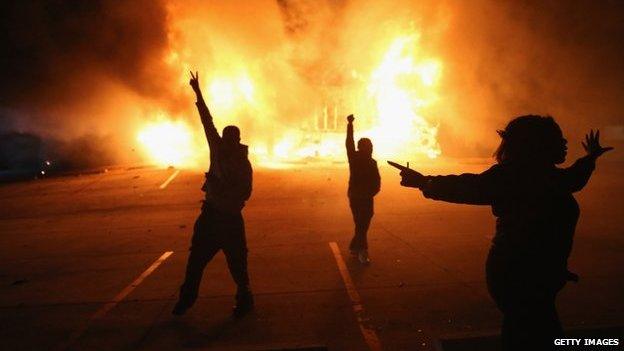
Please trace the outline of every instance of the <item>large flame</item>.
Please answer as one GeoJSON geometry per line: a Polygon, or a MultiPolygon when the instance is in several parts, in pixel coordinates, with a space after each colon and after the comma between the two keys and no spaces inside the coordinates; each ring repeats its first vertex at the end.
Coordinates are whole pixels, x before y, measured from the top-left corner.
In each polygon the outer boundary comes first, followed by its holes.
{"type": "MultiPolygon", "coordinates": [[[[296,53],[305,58],[315,56],[306,45],[300,45],[301,53],[292,48],[300,42],[293,43],[289,38],[278,38],[267,54],[259,57],[248,54],[248,47],[253,45],[253,40],[236,42],[214,36],[208,41],[204,32],[196,30],[199,22],[187,21],[176,22],[177,30],[187,35],[179,48],[174,45],[168,63],[180,68],[180,84],[192,100],[190,89],[186,85],[188,69],[199,70],[202,90],[219,129],[231,124],[240,126],[242,140],[249,145],[250,155],[259,164],[270,165],[319,161],[345,161],[344,143],[346,127],[345,116],[353,113],[356,117],[356,138],[369,137],[374,145],[374,156],[384,159],[414,160],[437,157],[442,153],[437,140],[438,126],[430,121],[437,116],[430,115],[439,102],[438,87],[443,67],[441,61],[429,55],[422,49],[419,33],[413,29],[376,36],[373,43],[364,43],[371,54],[359,55],[361,50],[351,48],[343,52],[347,57],[338,60],[320,61],[327,66],[303,63],[292,64],[289,59],[296,53]],[[214,47],[219,47],[211,62],[204,63],[202,53],[211,51],[214,47]]],[[[173,119],[163,117],[140,128],[138,139],[150,160],[156,164],[189,167],[200,165],[208,160],[203,133],[191,130],[182,120],[192,121],[191,125],[199,128],[199,118],[190,100],[186,113],[173,119]]]]}
{"type": "Polygon", "coordinates": [[[441,152],[436,138],[437,132],[437,127],[431,125],[421,114],[422,110],[435,102],[437,98],[435,87],[441,71],[441,64],[435,60],[426,60],[416,61],[414,52],[417,41],[416,34],[395,39],[386,53],[382,62],[372,74],[368,88],[376,104],[377,120],[374,127],[367,132],[376,141],[377,149],[384,156],[388,157],[399,154],[405,154],[404,150],[414,155],[423,154],[431,158],[437,157],[441,152]]]}
{"type": "Polygon", "coordinates": [[[152,162],[160,166],[191,167],[196,166],[197,151],[194,146],[194,136],[189,127],[186,123],[180,120],[172,121],[161,115],[157,121],[147,123],[138,133],[137,137],[147,158],[152,162]]]}
{"type": "MultiPolygon", "coordinates": [[[[432,159],[442,154],[437,139],[438,128],[427,120],[421,112],[438,101],[437,86],[441,74],[442,66],[438,60],[428,58],[424,60],[417,55],[418,34],[395,37],[391,42],[381,61],[364,81],[366,88],[364,97],[355,89],[345,91],[354,111],[345,111],[340,115],[336,115],[339,111],[329,111],[326,105],[314,119],[314,128],[307,130],[292,130],[284,134],[274,146],[272,152],[268,152],[270,161],[284,161],[302,159],[344,159],[345,122],[343,117],[352,112],[356,113],[358,135],[371,138],[375,146],[375,154],[379,157],[387,158],[396,157],[412,159],[424,156],[432,159]]],[[[267,161],[267,148],[264,146],[262,155],[267,161]]],[[[359,77],[358,73],[354,71],[352,76],[359,77]]]]}

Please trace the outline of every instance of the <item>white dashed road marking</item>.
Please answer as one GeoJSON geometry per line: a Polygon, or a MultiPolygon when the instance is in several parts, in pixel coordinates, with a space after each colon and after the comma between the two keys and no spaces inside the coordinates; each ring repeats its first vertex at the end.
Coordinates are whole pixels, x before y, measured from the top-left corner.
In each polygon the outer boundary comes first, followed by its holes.
{"type": "Polygon", "coordinates": [[[168,177],[159,187],[159,189],[164,189],[168,186],[180,172],[180,170],[175,170],[175,172],[168,177]]]}
{"type": "Polygon", "coordinates": [[[71,334],[67,341],[62,344],[57,348],[60,350],[65,350],[72,346],[87,330],[91,323],[96,320],[103,317],[105,315],[134,290],[143,280],[157,269],[159,265],[163,263],[167,258],[173,254],[173,251],[168,251],[163,253],[160,257],[137,278],[129,285],[127,286],[120,292],[109,302],[108,302],[93,314],[90,318],[71,334]]]}
{"type": "Polygon", "coordinates": [[[329,245],[333,253],[343,281],[350,299],[352,303],[352,307],[357,319],[359,327],[364,339],[370,350],[375,351],[380,351],[382,350],[380,341],[373,327],[368,324],[364,315],[364,311],[359,293],[357,291],[351,278],[347,267],[343,259],[338,246],[336,242],[330,242],[329,245]]]}

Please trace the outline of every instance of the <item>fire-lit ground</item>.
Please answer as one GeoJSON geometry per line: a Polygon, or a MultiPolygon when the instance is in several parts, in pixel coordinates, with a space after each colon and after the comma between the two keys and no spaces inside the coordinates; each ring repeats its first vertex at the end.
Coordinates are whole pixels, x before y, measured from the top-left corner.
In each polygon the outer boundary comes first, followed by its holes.
{"type": "MultiPolygon", "coordinates": [[[[347,174],[344,164],[325,169],[255,170],[253,195],[245,210],[251,278],[258,311],[237,323],[229,318],[234,288],[221,253],[206,268],[198,302],[185,316],[176,318],[170,314],[184,270],[193,222],[199,211],[201,173],[184,170],[163,187],[175,170],[146,168],[112,170],[96,174],[0,185],[0,336],[3,350],[41,350],[67,346],[71,349],[98,350],[150,349],[261,350],[325,345],[331,350],[367,350],[359,323],[375,331],[384,350],[434,350],[439,339],[496,334],[501,318],[485,289],[484,262],[495,222],[488,208],[446,204],[423,199],[417,191],[399,187],[396,171],[382,168],[382,190],[376,201],[376,212],[370,232],[371,266],[362,267],[348,257],[347,246],[353,228],[345,194],[347,174]],[[364,319],[358,321],[329,243],[337,242],[364,310],[364,319]],[[168,250],[174,252],[151,272],[147,269],[168,250]]],[[[581,277],[580,283],[567,286],[559,297],[560,314],[567,329],[624,325],[624,229],[624,172],[621,164],[601,163],[589,185],[577,197],[583,209],[570,265],[581,277]]],[[[455,170],[474,171],[486,168],[485,164],[456,165],[455,170]]]]}

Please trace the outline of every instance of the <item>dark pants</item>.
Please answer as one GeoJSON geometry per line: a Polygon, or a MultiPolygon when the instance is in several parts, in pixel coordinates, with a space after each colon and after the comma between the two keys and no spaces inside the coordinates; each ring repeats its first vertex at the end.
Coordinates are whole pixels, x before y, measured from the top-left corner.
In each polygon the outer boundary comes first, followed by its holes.
{"type": "Polygon", "coordinates": [[[503,351],[528,350],[555,350],[554,339],[563,337],[563,330],[556,309],[555,301],[558,293],[566,282],[561,280],[549,278],[542,274],[527,275],[525,266],[518,267],[497,257],[491,249],[487,264],[487,281],[490,294],[503,314],[503,320],[501,332],[503,351]]]}
{"type": "Polygon", "coordinates": [[[232,277],[238,287],[238,294],[247,293],[249,282],[247,267],[247,250],[243,218],[240,212],[233,214],[219,212],[205,203],[195,223],[191,247],[186,269],[185,280],[180,289],[180,301],[188,307],[192,306],[196,299],[204,269],[207,264],[219,250],[223,250],[232,277]]]}
{"type": "Polygon", "coordinates": [[[367,239],[367,234],[374,212],[373,197],[369,198],[349,198],[349,202],[355,225],[355,232],[349,247],[353,251],[365,250],[368,248],[367,239]]]}

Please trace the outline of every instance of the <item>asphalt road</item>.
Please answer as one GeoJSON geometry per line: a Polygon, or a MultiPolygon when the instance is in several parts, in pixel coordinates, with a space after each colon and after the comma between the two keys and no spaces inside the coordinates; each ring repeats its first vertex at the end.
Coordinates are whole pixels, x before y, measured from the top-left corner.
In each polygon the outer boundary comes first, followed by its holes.
{"type": "MultiPolygon", "coordinates": [[[[250,253],[249,266],[257,311],[239,322],[229,318],[235,288],[221,253],[207,266],[196,306],[181,318],[170,315],[184,271],[192,227],[200,208],[202,172],[182,170],[163,187],[176,170],[148,168],[120,169],[98,174],[62,177],[0,185],[0,337],[3,350],[83,349],[88,350],[263,350],[325,346],[332,350],[365,350],[379,346],[384,350],[437,350],[439,340],[497,334],[501,317],[487,294],[484,279],[484,263],[495,222],[488,207],[452,205],[424,199],[416,190],[401,188],[395,171],[382,168],[382,191],[376,200],[376,212],[369,235],[372,264],[365,268],[349,257],[347,247],[353,227],[346,197],[347,171],[339,165],[334,167],[281,170],[255,169],[253,195],[244,212],[250,253]],[[339,251],[331,251],[334,241],[339,251]],[[347,269],[341,271],[341,259],[347,269]]],[[[589,185],[577,197],[583,209],[569,266],[581,276],[580,284],[568,284],[559,297],[559,311],[566,329],[624,325],[624,166],[600,166],[589,185]]],[[[465,164],[455,168],[464,171],[484,170],[487,165],[465,164]]]]}

